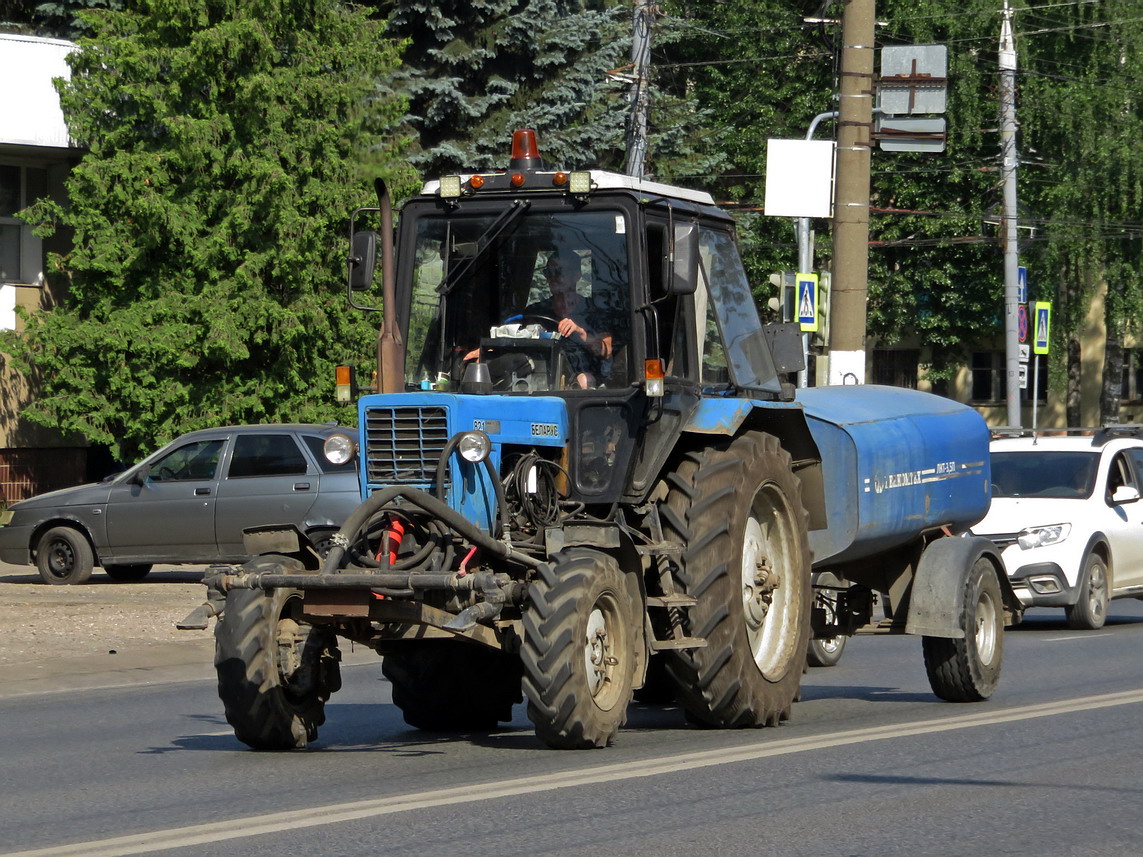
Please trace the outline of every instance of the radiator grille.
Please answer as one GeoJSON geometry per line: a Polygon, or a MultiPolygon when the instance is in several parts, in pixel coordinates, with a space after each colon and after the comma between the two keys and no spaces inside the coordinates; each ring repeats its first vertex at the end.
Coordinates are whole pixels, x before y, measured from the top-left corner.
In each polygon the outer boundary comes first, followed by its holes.
{"type": "Polygon", "coordinates": [[[449,437],[447,409],[439,406],[370,407],[366,412],[366,451],[367,481],[371,484],[386,486],[431,483],[434,479],[438,462],[449,437]]]}

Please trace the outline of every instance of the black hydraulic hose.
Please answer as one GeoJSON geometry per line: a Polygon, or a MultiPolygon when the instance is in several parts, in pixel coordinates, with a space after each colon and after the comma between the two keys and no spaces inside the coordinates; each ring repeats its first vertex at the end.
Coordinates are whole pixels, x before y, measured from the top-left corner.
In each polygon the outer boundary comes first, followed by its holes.
{"type": "MultiPolygon", "coordinates": [[[[502,535],[510,533],[507,505],[503,486],[492,465],[490,457],[486,457],[483,461],[494,490],[494,494],[497,504],[497,513],[500,523],[502,535]]],[[[449,460],[460,440],[467,433],[461,432],[452,436],[446,444],[439,458],[435,475],[435,486],[438,498],[442,501],[446,500],[445,491],[445,475],[449,460]]]]}
{"type": "Polygon", "coordinates": [[[407,486],[390,486],[376,492],[360,504],[350,515],[334,538],[334,543],[324,561],[321,569],[322,573],[336,573],[350,541],[371,517],[397,498],[400,497],[440,520],[467,540],[493,555],[533,568],[538,568],[544,565],[542,561],[517,551],[483,531],[447,505],[423,490],[407,486]]]}

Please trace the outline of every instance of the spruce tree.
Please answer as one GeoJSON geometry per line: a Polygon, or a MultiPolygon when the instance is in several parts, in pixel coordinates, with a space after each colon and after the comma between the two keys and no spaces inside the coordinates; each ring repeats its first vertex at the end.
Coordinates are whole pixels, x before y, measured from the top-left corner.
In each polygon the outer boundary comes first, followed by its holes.
{"type": "Polygon", "coordinates": [[[342,361],[366,362],[373,349],[375,320],[348,310],[344,293],[347,212],[374,199],[362,163],[382,164],[392,182],[409,181],[408,171],[392,166],[402,142],[393,132],[404,104],[379,84],[398,62],[398,51],[377,20],[332,0],[140,0],[131,11],[87,13],[91,33],[72,56],[72,80],[60,86],[61,102],[71,133],[87,151],[68,179],[65,206],[43,200],[26,215],[43,234],[61,226],[74,235],[74,248],[49,275],[68,279],[70,294],[64,305],[27,317],[24,335],[7,337],[6,348],[43,386],[27,417],[111,446],[120,458],[129,459],[191,429],[227,423],[353,419],[333,404],[332,367],[342,361]]]}

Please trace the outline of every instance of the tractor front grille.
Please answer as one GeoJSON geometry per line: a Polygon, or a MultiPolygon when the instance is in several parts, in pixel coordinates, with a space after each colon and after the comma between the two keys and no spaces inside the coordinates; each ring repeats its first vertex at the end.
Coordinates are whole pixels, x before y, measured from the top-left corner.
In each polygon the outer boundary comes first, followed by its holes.
{"type": "MultiPolygon", "coordinates": [[[[438,462],[449,438],[447,409],[439,406],[404,406],[400,407],[371,407],[366,410],[365,457],[367,483],[375,485],[424,485],[433,483],[438,462]]],[[[446,486],[449,479],[446,470],[446,486]]]]}

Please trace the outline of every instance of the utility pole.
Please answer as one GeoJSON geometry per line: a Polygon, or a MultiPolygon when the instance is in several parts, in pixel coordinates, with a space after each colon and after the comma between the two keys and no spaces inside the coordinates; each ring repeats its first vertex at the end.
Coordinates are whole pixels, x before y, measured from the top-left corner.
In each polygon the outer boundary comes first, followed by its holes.
{"type": "Polygon", "coordinates": [[[834,253],[832,285],[829,369],[829,385],[865,383],[870,179],[874,75],[875,0],[845,0],[842,18],[842,46],[837,158],[837,184],[834,213],[834,253]]]}
{"type": "Polygon", "coordinates": [[[634,0],[633,24],[632,65],[633,77],[629,96],[631,113],[627,136],[627,153],[626,174],[638,178],[644,177],[647,142],[649,103],[648,81],[651,51],[651,25],[654,12],[651,0],[634,0]]]}
{"type": "Polygon", "coordinates": [[[999,63],[1001,83],[1001,132],[1004,212],[1002,219],[1004,230],[1004,284],[1007,424],[1016,427],[1021,426],[1021,411],[1019,393],[1018,268],[1017,223],[1017,184],[1016,173],[1018,162],[1016,147],[1015,82],[1016,56],[1011,23],[1012,14],[1007,0],[1005,0],[999,48],[999,63]]]}

